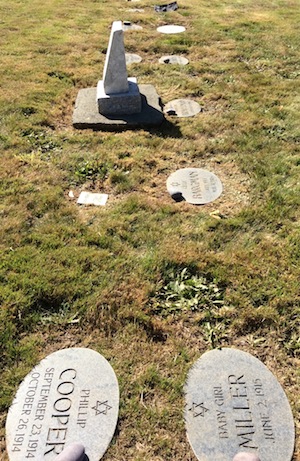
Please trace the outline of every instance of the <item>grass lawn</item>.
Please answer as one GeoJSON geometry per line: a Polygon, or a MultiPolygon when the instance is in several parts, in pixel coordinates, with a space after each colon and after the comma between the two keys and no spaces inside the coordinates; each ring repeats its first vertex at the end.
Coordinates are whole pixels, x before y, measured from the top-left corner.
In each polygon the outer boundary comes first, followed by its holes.
{"type": "Polygon", "coordinates": [[[233,347],[252,353],[272,371],[285,390],[294,415],[297,437],[293,461],[300,461],[300,263],[300,25],[300,0],[222,0],[180,0],[178,11],[160,14],[153,11],[154,1],[95,0],[77,1],[0,0],[0,149],[1,155],[0,302],[1,389],[0,396],[0,456],[6,461],[5,424],[7,411],[22,379],[44,356],[63,347],[89,347],[101,353],[112,365],[119,380],[121,397],[118,430],[104,460],[178,461],[195,459],[186,437],[182,414],[184,403],[183,387],[189,368],[205,351],[218,347],[233,347]],[[142,62],[128,66],[128,75],[137,77],[139,83],[153,83],[164,104],[176,98],[194,98],[204,110],[194,118],[169,117],[157,129],[126,131],[118,133],[72,129],[72,114],[78,89],[95,86],[101,77],[112,20],[128,20],[143,26],[142,30],[125,32],[125,51],[141,55],[142,62]],[[200,207],[172,201],[166,190],[166,179],[176,168],[199,167],[217,173],[223,184],[223,195],[215,202],[200,207]],[[81,190],[110,194],[106,207],[86,207],[75,204],[81,190]],[[166,54],[179,54],[189,59],[188,66],[160,65],[157,59],[166,54]],[[165,35],[155,32],[158,26],[172,23],[186,26],[185,34],[165,35]],[[143,7],[144,13],[128,10],[143,7]],[[75,199],[68,197],[72,189],[75,199]]]}

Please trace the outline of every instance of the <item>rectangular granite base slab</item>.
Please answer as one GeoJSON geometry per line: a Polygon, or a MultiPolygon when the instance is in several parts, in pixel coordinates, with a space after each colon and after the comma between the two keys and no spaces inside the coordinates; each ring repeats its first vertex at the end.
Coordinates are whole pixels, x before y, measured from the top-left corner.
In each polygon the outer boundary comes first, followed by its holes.
{"type": "Polygon", "coordinates": [[[164,118],[159,102],[159,97],[155,89],[152,85],[148,85],[140,84],[139,88],[142,100],[142,109],[140,113],[128,115],[103,115],[99,113],[97,99],[96,100],[97,88],[93,88],[81,89],[78,93],[73,114],[73,127],[80,129],[84,129],[88,128],[96,130],[115,131],[139,127],[160,125],[163,122],[164,118]]]}

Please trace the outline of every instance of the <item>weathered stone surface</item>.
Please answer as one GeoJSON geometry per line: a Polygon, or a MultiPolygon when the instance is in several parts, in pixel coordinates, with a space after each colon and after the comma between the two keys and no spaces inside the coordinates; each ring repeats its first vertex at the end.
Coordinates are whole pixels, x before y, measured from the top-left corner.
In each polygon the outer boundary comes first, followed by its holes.
{"type": "Polygon", "coordinates": [[[205,204],[215,200],[222,194],[222,185],[220,180],[214,173],[198,168],[184,168],[176,171],[169,176],[167,180],[167,189],[170,195],[177,201],[185,200],[189,203],[199,205],[205,204]]]}
{"type": "Polygon", "coordinates": [[[140,91],[135,78],[131,78],[127,80],[129,84],[128,91],[124,93],[109,94],[109,95],[105,93],[102,81],[99,81],[97,87],[97,93],[98,109],[101,114],[106,115],[115,115],[132,114],[136,114],[140,112],[142,107],[140,91]]]}
{"type": "Polygon", "coordinates": [[[159,63],[164,64],[171,64],[182,65],[186,65],[189,63],[188,59],[182,56],[174,55],[165,55],[167,56],[163,56],[159,59],[159,63]]]}
{"type": "Polygon", "coordinates": [[[187,436],[195,454],[200,461],[226,461],[231,460],[240,452],[250,452],[264,461],[290,461],[293,455],[295,434],[293,418],[287,398],[282,388],[272,373],[266,368],[264,364],[250,354],[234,349],[225,348],[220,350],[215,350],[205,353],[190,370],[185,388],[186,398],[185,416],[187,436]]]}
{"type": "Polygon", "coordinates": [[[166,104],[164,108],[164,112],[169,115],[173,115],[179,117],[191,117],[197,115],[201,110],[201,106],[195,101],[188,99],[175,99],[166,104]]]}
{"type": "Polygon", "coordinates": [[[161,33],[168,34],[175,34],[184,32],[186,30],[184,26],[174,25],[165,25],[157,28],[157,31],[161,33]]]}
{"type": "Polygon", "coordinates": [[[142,59],[138,54],[130,53],[125,53],[126,64],[138,63],[142,61],[142,59]]]}
{"type": "Polygon", "coordinates": [[[72,348],[58,351],[48,356],[37,365],[24,379],[9,410],[6,425],[6,438],[8,454],[11,461],[37,460],[52,461],[70,444],[78,442],[83,445],[89,461],[99,461],[105,452],[113,436],[118,419],[119,397],[118,383],[114,371],[105,358],[93,350],[82,348],[72,348]]]}
{"type": "Polygon", "coordinates": [[[143,127],[159,125],[163,122],[164,118],[159,102],[159,97],[155,89],[152,85],[147,85],[141,84],[139,87],[142,103],[141,113],[129,115],[125,114],[121,116],[119,115],[109,115],[105,116],[99,113],[96,97],[96,88],[89,88],[80,90],[77,97],[73,114],[73,126],[80,129],[91,128],[97,130],[104,130],[111,131],[120,130],[128,128],[143,127]]]}
{"type": "Polygon", "coordinates": [[[114,21],[112,25],[111,31],[105,62],[103,76],[103,83],[102,83],[104,91],[107,95],[118,93],[126,93],[129,89],[128,79],[126,65],[122,21],[114,21]]]}

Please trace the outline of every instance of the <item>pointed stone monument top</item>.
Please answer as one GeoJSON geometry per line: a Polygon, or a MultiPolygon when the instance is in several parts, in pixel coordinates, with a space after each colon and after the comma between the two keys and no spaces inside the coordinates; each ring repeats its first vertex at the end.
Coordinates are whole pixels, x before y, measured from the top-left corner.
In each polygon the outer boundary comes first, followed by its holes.
{"type": "Polygon", "coordinates": [[[121,21],[114,21],[112,25],[106,58],[104,67],[103,80],[100,80],[97,85],[97,97],[99,113],[106,115],[119,115],[140,113],[142,109],[142,103],[139,89],[136,78],[128,78],[127,74],[123,30],[123,26],[121,21]]]}
{"type": "Polygon", "coordinates": [[[103,80],[104,90],[107,95],[114,94],[129,92],[129,86],[126,65],[124,42],[122,21],[114,21],[112,25],[110,37],[105,62],[103,76],[103,80]]]}

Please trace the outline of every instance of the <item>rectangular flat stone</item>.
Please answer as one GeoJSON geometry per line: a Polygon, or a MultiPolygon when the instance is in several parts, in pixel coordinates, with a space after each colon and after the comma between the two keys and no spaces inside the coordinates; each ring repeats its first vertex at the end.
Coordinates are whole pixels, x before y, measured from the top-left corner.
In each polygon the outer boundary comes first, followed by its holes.
{"type": "Polygon", "coordinates": [[[96,87],[81,89],[78,93],[73,114],[73,127],[80,129],[86,129],[88,128],[96,130],[115,131],[140,127],[154,126],[159,125],[163,122],[164,118],[159,102],[159,97],[153,85],[140,84],[139,87],[142,105],[140,113],[128,115],[103,115],[99,113],[97,99],[96,100],[97,89],[96,87]]]}

